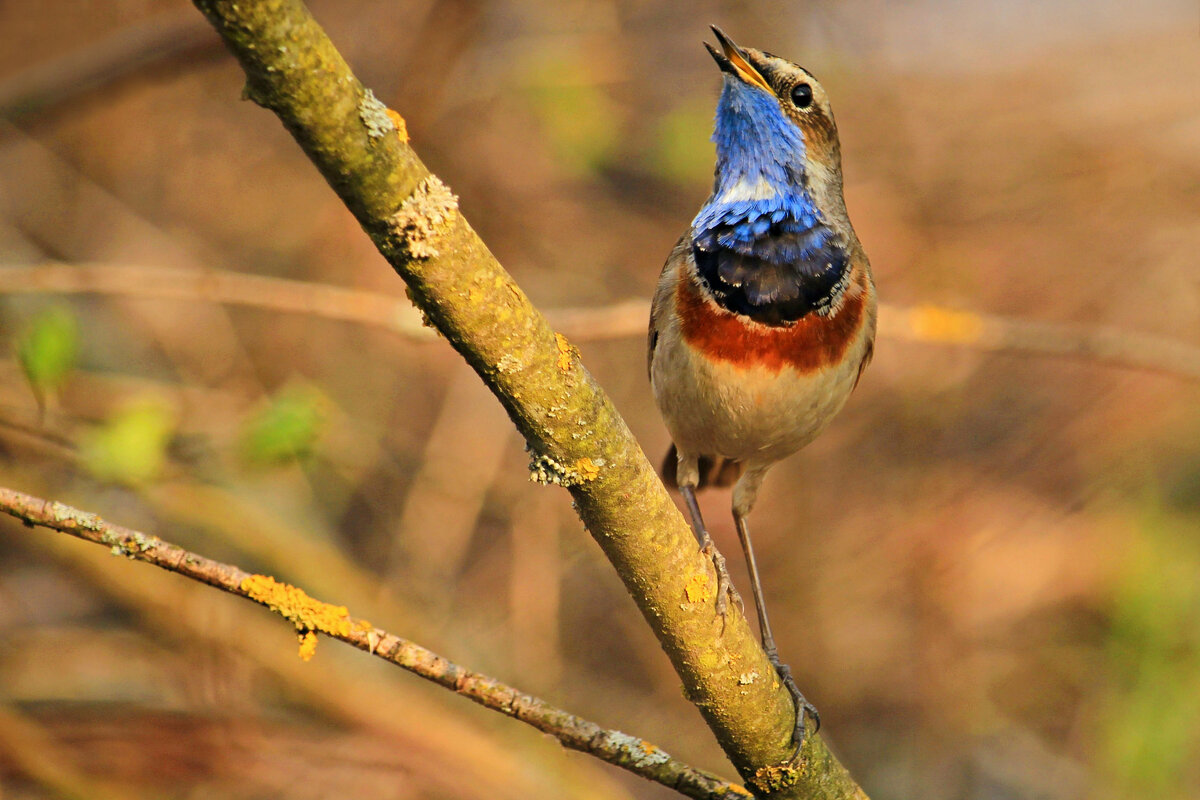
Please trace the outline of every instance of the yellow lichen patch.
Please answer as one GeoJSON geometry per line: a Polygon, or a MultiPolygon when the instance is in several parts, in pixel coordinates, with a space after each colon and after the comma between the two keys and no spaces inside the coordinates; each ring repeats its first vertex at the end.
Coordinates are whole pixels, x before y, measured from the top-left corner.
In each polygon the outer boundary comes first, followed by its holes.
{"type": "Polygon", "coordinates": [[[693,603],[708,601],[715,597],[715,591],[710,585],[709,576],[705,573],[696,573],[690,578],[685,588],[685,591],[689,601],[693,603]]]}
{"type": "Polygon", "coordinates": [[[921,306],[911,310],[908,315],[908,325],[914,335],[921,340],[957,343],[970,343],[978,340],[983,331],[983,321],[976,313],[957,311],[931,306],[921,306]]]}
{"type": "Polygon", "coordinates": [[[316,633],[312,631],[307,631],[300,635],[299,655],[300,659],[306,662],[312,659],[315,654],[318,641],[316,633]]]}
{"type": "Polygon", "coordinates": [[[559,370],[565,372],[570,370],[573,364],[573,360],[579,357],[579,351],[560,333],[555,332],[555,337],[559,353],[557,363],[559,370]]]}
{"type": "Polygon", "coordinates": [[[395,126],[398,137],[402,143],[407,143],[409,139],[407,132],[406,123],[404,119],[399,113],[389,107],[386,111],[387,115],[392,121],[395,126]]]}
{"type": "Polygon", "coordinates": [[[599,475],[600,468],[605,465],[605,459],[582,458],[569,465],[561,462],[551,456],[543,454],[535,454],[530,463],[530,480],[545,485],[553,484],[568,488],[593,480],[599,475]]]}
{"type": "Polygon", "coordinates": [[[748,782],[764,794],[769,794],[794,785],[799,779],[801,771],[790,764],[765,766],[757,770],[748,782]]]}
{"type": "Polygon", "coordinates": [[[579,476],[581,481],[585,482],[594,480],[600,475],[600,465],[596,464],[591,458],[585,457],[575,461],[575,469],[579,476]]]}
{"type": "Polygon", "coordinates": [[[336,606],[316,600],[297,587],[275,581],[271,576],[251,575],[242,581],[241,588],[252,599],[263,604],[295,624],[298,629],[308,631],[320,631],[329,634],[344,637],[351,633],[351,622],[348,610],[345,606],[336,606]]]}

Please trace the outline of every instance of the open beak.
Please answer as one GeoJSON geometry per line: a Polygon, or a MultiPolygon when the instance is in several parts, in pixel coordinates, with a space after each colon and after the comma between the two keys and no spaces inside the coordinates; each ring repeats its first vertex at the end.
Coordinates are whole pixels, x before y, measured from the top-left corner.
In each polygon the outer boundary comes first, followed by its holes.
{"type": "Polygon", "coordinates": [[[768,92],[773,92],[772,88],[754,66],[750,64],[742,50],[716,26],[710,26],[721,46],[721,50],[705,42],[706,47],[722,71],[735,76],[746,83],[760,88],[768,92]]]}

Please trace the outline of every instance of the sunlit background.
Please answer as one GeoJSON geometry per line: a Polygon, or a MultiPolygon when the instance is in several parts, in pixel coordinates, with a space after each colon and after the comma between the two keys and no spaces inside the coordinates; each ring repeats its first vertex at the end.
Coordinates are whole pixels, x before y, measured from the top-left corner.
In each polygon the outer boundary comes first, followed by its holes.
{"type": "MultiPolygon", "coordinates": [[[[650,739],[685,761],[735,777],[615,575],[571,511],[566,492],[529,483],[524,445],[493,398],[444,342],[272,305],[285,283],[250,291],[257,305],[223,305],[149,284],[146,269],[263,276],[370,291],[403,301],[404,288],[273,116],[240,97],[243,75],[201,16],[184,1],[0,3],[0,485],[67,502],[222,560],[293,582],[388,629],[605,725],[650,739]],[[104,290],[69,293],[46,277],[66,265],[104,290]]],[[[313,0],[312,9],[367,86],[405,117],[414,148],[460,197],[462,210],[535,303],[546,311],[649,299],[662,261],[710,187],[717,71],[701,44],[714,22],[739,41],[796,60],[821,77],[842,132],[847,203],[885,301],[1120,328],[1200,345],[1200,12],[1193,1],[739,3],[313,0]]],[[[1200,792],[1200,391],[1194,379],[1098,363],[883,339],[857,392],[826,435],[770,474],[753,519],[775,631],[836,752],[875,800],[1015,800],[1019,798],[1195,798],[1200,792]]],[[[306,664],[286,623],[241,600],[6,517],[0,520],[0,797],[8,798],[665,798],[674,796],[361,653],[327,640],[306,664]]],[[[599,326],[573,338],[655,462],[669,443],[650,396],[641,334],[610,336],[599,326]]],[[[723,493],[703,505],[740,588],[748,589],[723,493]]]]}

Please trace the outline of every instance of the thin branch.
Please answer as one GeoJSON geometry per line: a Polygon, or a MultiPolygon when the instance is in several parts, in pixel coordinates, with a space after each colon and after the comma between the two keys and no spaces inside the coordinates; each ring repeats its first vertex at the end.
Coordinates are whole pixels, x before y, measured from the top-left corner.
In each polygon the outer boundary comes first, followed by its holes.
{"type": "Polygon", "coordinates": [[[109,523],[94,514],[0,486],[0,510],[23,521],[28,527],[41,526],[110,548],[113,554],[152,564],[267,607],[295,625],[301,635],[301,657],[312,657],[316,631],[368,652],[461,695],[485,707],[514,718],[558,739],[564,746],[584,752],[694,798],[749,798],[747,790],[671,758],[668,754],[648,741],[597,725],[489,677],[456,664],[419,645],[350,615],[344,606],[335,606],[310,598],[303,590],[202,556],[145,533],[109,523]]]}
{"type": "MultiPolygon", "coordinates": [[[[419,342],[432,342],[438,337],[408,300],[382,293],[323,284],[216,270],[201,271],[102,263],[65,264],[54,263],[0,268],[0,294],[86,293],[150,299],[195,300],[303,314],[380,328],[419,342]]],[[[1071,358],[1200,380],[1200,348],[1177,340],[1100,325],[1044,322],[929,306],[910,307],[880,304],[878,336],[885,339],[964,347],[992,352],[1071,358]]],[[[644,299],[628,299],[600,307],[548,309],[545,314],[558,331],[579,342],[645,336],[648,306],[644,299]]]]}
{"type": "Polygon", "coordinates": [[[1196,380],[1200,378],[1200,348],[1173,339],[1123,330],[1108,326],[1033,321],[930,306],[908,307],[880,305],[878,335],[884,338],[926,343],[956,345],[1000,353],[1024,353],[1042,356],[1070,358],[1162,373],[1196,380]]]}
{"type": "Polygon", "coordinates": [[[63,800],[132,800],[133,796],[129,791],[86,774],[71,756],[39,723],[16,708],[6,703],[0,705],[0,750],[17,770],[63,800]]]}
{"type": "Polygon", "coordinates": [[[421,315],[406,298],[376,292],[212,269],[200,270],[99,263],[72,264],[46,263],[32,266],[13,266],[0,269],[0,294],[35,293],[85,293],[160,300],[204,301],[310,315],[380,328],[421,341],[437,340],[434,330],[422,324],[421,315]]]}
{"type": "MultiPolygon", "coordinates": [[[[552,784],[560,795],[570,796],[578,781],[606,780],[598,759],[592,767],[567,757],[552,776],[532,774],[555,768],[553,754],[535,742],[503,745],[501,731],[486,731],[475,721],[445,715],[444,698],[430,696],[425,688],[386,670],[366,670],[346,653],[321,652],[319,658],[306,662],[292,656],[295,651],[282,642],[295,639],[295,628],[280,624],[274,614],[259,613],[258,605],[233,599],[222,624],[216,626],[207,610],[223,600],[211,586],[178,577],[164,570],[142,570],[121,558],[109,557],[70,536],[26,533],[19,524],[0,513],[0,536],[21,537],[26,548],[54,560],[88,586],[138,619],[142,627],[163,641],[198,646],[234,656],[268,674],[286,694],[332,721],[376,733],[397,747],[419,746],[435,761],[455,766],[454,782],[492,787],[494,797],[512,800],[534,796],[552,784]]],[[[0,469],[0,485],[13,485],[3,479],[4,470],[0,469]]]]}
{"type": "Polygon", "coordinates": [[[194,16],[171,12],[156,15],[122,27],[98,40],[65,55],[34,64],[0,82],[0,116],[13,119],[50,108],[131,75],[151,65],[159,65],[166,60],[213,49],[217,44],[209,30],[195,20],[194,16]]]}

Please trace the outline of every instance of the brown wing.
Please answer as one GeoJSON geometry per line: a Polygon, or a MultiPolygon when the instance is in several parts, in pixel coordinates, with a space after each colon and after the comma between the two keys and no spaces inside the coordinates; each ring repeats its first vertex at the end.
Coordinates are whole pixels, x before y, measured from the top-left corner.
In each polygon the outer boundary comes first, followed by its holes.
{"type": "Polygon", "coordinates": [[[857,386],[862,377],[863,373],[873,357],[874,345],[874,337],[868,343],[863,357],[858,367],[858,371],[852,391],[857,388],[857,386]]]}
{"type": "Polygon", "coordinates": [[[686,233],[676,243],[663,266],[652,302],[648,332],[647,363],[648,377],[652,370],[654,352],[658,342],[658,332],[656,322],[666,310],[666,305],[674,292],[674,281],[669,279],[671,271],[677,267],[679,259],[686,258],[690,251],[684,244],[686,233]]]}
{"type": "Polygon", "coordinates": [[[652,310],[649,322],[647,358],[647,368],[648,378],[651,375],[654,352],[658,341],[658,332],[655,323],[655,315],[652,310]]]}

